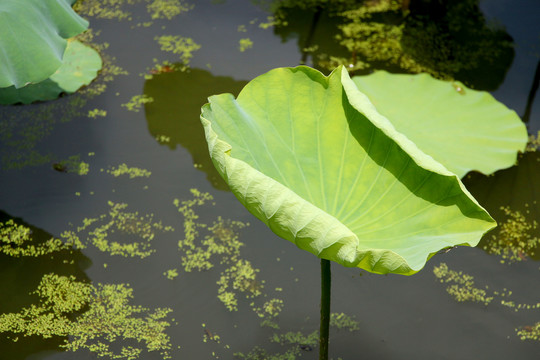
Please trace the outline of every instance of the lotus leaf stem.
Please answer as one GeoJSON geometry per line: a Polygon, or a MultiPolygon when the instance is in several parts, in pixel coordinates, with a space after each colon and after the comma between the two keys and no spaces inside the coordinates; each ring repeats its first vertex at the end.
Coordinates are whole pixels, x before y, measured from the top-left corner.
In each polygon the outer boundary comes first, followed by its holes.
{"type": "Polygon", "coordinates": [[[321,284],[320,327],[319,350],[319,360],[328,360],[329,325],[330,319],[330,309],[331,287],[331,265],[329,260],[321,259],[321,284]]]}

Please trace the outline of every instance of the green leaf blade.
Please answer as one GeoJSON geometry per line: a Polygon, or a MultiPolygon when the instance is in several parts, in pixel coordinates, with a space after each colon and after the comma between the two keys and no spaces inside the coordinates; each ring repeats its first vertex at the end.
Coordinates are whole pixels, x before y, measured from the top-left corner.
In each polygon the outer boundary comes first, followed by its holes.
{"type": "Polygon", "coordinates": [[[524,152],[528,137],[526,127],[516,113],[497,101],[487,92],[470,89],[459,83],[452,83],[435,79],[427,74],[408,75],[402,74],[391,74],[384,71],[378,71],[367,76],[356,76],[352,79],[360,91],[365,93],[381,114],[390,119],[398,131],[406,135],[420,148],[461,178],[469,171],[476,170],[485,174],[490,174],[498,170],[515,165],[518,151],[524,152]]]}
{"type": "Polygon", "coordinates": [[[61,66],[64,52],[67,45],[66,39],[74,36],[84,31],[88,26],[88,22],[77,15],[65,0],[3,0],[0,4],[0,62],[0,88],[12,86],[19,88],[29,83],[36,83],[45,80],[61,66]]]}
{"type": "Polygon", "coordinates": [[[203,108],[201,117],[214,163],[239,200],[257,217],[268,225],[275,233],[317,256],[337,262],[345,266],[357,266],[376,273],[412,274],[420,270],[430,256],[442,248],[462,244],[476,245],[483,233],[494,226],[494,222],[466,191],[457,177],[419,150],[405,137],[395,131],[385,118],[375,113],[372,105],[355,87],[343,69],[336,70],[328,78],[311,68],[300,67],[292,69],[276,69],[251,81],[235,100],[231,95],[213,96],[203,108]]]}

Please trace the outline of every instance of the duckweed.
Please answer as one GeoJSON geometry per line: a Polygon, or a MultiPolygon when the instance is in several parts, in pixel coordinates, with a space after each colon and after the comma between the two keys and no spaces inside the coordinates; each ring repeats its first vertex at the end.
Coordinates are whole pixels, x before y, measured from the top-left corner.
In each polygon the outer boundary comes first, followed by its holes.
{"type": "Polygon", "coordinates": [[[60,346],[69,351],[87,350],[99,357],[106,357],[110,359],[137,359],[144,352],[159,351],[163,359],[169,359],[170,339],[165,331],[170,324],[164,320],[172,310],[167,308],[158,308],[152,311],[141,306],[128,304],[133,297],[133,291],[129,286],[122,284],[100,284],[94,285],[77,281],[73,276],[67,277],[54,274],[46,274],[42,279],[35,293],[40,297],[39,304],[22,309],[19,313],[0,314],[0,333],[8,332],[28,336],[40,336],[44,338],[65,337],[65,343],[60,346]],[[119,351],[111,350],[119,347],[115,344],[119,341],[135,340],[138,347],[122,346],[119,351]]]}
{"type": "Polygon", "coordinates": [[[142,95],[136,95],[131,98],[128,103],[121,104],[121,106],[126,108],[128,111],[139,112],[140,110],[144,104],[153,102],[154,100],[153,98],[144,94],[142,95]]]}
{"type": "Polygon", "coordinates": [[[435,275],[440,281],[442,283],[449,284],[446,289],[446,290],[456,301],[461,302],[469,301],[482,303],[487,306],[493,299],[493,296],[488,296],[485,290],[475,287],[474,278],[471,276],[460,271],[459,272],[449,269],[446,263],[441,263],[438,267],[434,267],[433,271],[435,275]]]}
{"type": "Polygon", "coordinates": [[[282,334],[273,334],[269,341],[288,347],[288,349],[283,353],[270,353],[258,346],[254,347],[248,354],[239,353],[235,353],[234,356],[240,359],[249,360],[294,360],[301,356],[303,352],[309,352],[316,348],[318,341],[318,330],[306,335],[300,332],[289,332],[282,334]]]}
{"type": "Polygon", "coordinates": [[[339,329],[345,329],[351,332],[359,330],[359,322],[355,320],[349,316],[343,313],[331,313],[330,316],[330,325],[339,329]]]}
{"type": "Polygon", "coordinates": [[[126,257],[137,257],[144,258],[150,255],[155,251],[151,246],[151,241],[154,239],[157,232],[162,232],[175,231],[172,227],[162,225],[161,221],[153,222],[153,215],[146,215],[142,216],[135,212],[126,212],[127,204],[121,203],[116,204],[109,201],[108,204],[110,208],[109,212],[98,217],[99,218],[84,219],[82,226],[77,227],[76,231],[64,231],[61,236],[67,244],[71,244],[77,248],[86,248],[87,244],[92,244],[101,251],[109,253],[111,255],[118,255],[126,257]],[[113,232],[116,238],[124,238],[125,242],[112,241],[108,239],[113,232]],[[82,236],[86,236],[86,241],[79,240],[82,236]]]}
{"type": "Polygon", "coordinates": [[[535,136],[534,134],[529,136],[529,140],[526,147],[526,151],[529,152],[533,152],[537,151],[540,147],[540,138],[539,140],[540,135],[540,131],[539,130],[535,136]]]}
{"type": "Polygon", "coordinates": [[[239,48],[240,52],[244,52],[247,50],[252,48],[253,46],[253,42],[251,39],[247,38],[244,38],[239,40],[239,48]]]}
{"type": "Polygon", "coordinates": [[[111,167],[111,168],[107,170],[107,172],[115,177],[118,177],[124,175],[129,175],[130,180],[131,179],[139,177],[150,177],[151,173],[149,170],[139,168],[135,167],[128,167],[124,162],[117,167],[111,167]]]}
{"type": "Polygon", "coordinates": [[[81,160],[80,155],[72,155],[67,160],[63,160],[58,163],[59,166],[63,168],[66,172],[70,173],[74,173],[80,175],[87,175],[89,171],[89,164],[81,160]]]}
{"type": "Polygon", "coordinates": [[[279,327],[275,321],[275,320],[282,310],[284,305],[283,300],[275,298],[265,302],[261,307],[256,307],[253,302],[251,305],[253,309],[262,320],[261,326],[265,326],[270,327],[275,329],[279,329],[279,327]]]}
{"type": "MultiPolygon", "coordinates": [[[[218,263],[226,266],[217,282],[218,288],[218,298],[229,311],[237,311],[239,302],[238,295],[242,294],[246,299],[253,299],[262,295],[264,287],[264,281],[258,280],[259,269],[254,268],[250,261],[241,258],[240,248],[244,245],[239,239],[238,231],[249,225],[238,221],[227,220],[220,217],[210,225],[205,224],[198,221],[199,217],[195,211],[195,207],[204,205],[213,201],[213,197],[209,193],[201,192],[196,189],[191,189],[192,199],[181,201],[175,198],[174,203],[184,218],[184,239],[180,240],[178,244],[179,248],[182,253],[181,262],[185,272],[210,270],[218,263]],[[207,235],[200,236],[203,230],[207,235]]],[[[278,299],[273,299],[258,307],[255,302],[251,303],[252,310],[262,319],[263,325],[277,327],[274,320],[282,309],[282,301],[278,299]]]]}
{"type": "Polygon", "coordinates": [[[190,38],[177,35],[164,35],[153,38],[159,43],[161,51],[170,52],[179,56],[179,59],[184,66],[188,66],[190,61],[193,56],[192,53],[200,49],[202,46],[196,43],[190,38]]]}
{"type": "Polygon", "coordinates": [[[62,250],[70,249],[71,247],[60,240],[55,238],[52,238],[40,244],[35,244],[32,235],[32,230],[28,227],[17,223],[12,219],[4,222],[0,222],[0,253],[15,257],[28,256],[35,257],[53,253],[62,250]]]}
{"type": "Polygon", "coordinates": [[[176,268],[174,269],[170,269],[163,273],[163,275],[167,277],[169,280],[173,280],[175,278],[179,275],[177,270],[176,268]]]}
{"type": "MultiPolygon", "coordinates": [[[[83,1],[77,1],[73,7],[78,13],[82,15],[105,19],[132,20],[131,13],[124,8],[130,5],[135,5],[144,1],[142,0],[85,0],[83,1]]],[[[166,19],[170,20],[176,16],[193,8],[193,5],[190,5],[180,0],[144,0],[147,4],[147,11],[152,19],[166,19]]]]}
{"type": "Polygon", "coordinates": [[[540,322],[538,322],[531,326],[524,326],[518,329],[516,329],[516,333],[520,340],[531,340],[540,341],[540,322]]]}
{"type": "Polygon", "coordinates": [[[94,109],[89,111],[87,116],[90,118],[104,117],[107,115],[107,111],[106,110],[98,109],[94,109]]]}
{"type": "Polygon", "coordinates": [[[147,8],[148,13],[150,14],[152,19],[163,19],[165,18],[169,20],[184,12],[191,10],[194,6],[185,3],[179,0],[153,0],[152,2],[148,3],[147,8]]]}
{"type": "Polygon", "coordinates": [[[527,254],[532,255],[540,243],[540,239],[530,234],[537,229],[538,225],[536,221],[531,222],[527,221],[526,217],[519,211],[513,211],[508,207],[501,207],[507,219],[499,225],[499,231],[498,236],[493,235],[488,243],[483,248],[490,253],[501,256],[501,263],[511,263],[525,260],[527,254]]]}

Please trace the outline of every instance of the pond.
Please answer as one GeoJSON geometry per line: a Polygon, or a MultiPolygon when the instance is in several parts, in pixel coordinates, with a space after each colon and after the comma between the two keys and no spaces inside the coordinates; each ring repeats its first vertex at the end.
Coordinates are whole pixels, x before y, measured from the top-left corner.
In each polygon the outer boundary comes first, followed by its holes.
{"type": "MultiPolygon", "coordinates": [[[[28,105],[0,106],[0,233],[17,235],[23,246],[0,243],[0,359],[317,359],[320,285],[318,259],[275,235],[238,202],[212,165],[199,116],[208,96],[228,92],[236,95],[249,80],[276,67],[306,64],[326,73],[343,63],[356,75],[383,68],[393,72],[426,72],[488,92],[523,118],[531,135],[540,130],[540,96],[534,93],[538,87],[540,51],[539,3],[535,0],[462,1],[439,8],[427,1],[366,1],[362,6],[353,1],[328,2],[265,1],[85,0],[74,5],[91,26],[81,40],[99,50],[105,64],[97,79],[83,91],[51,101],[28,105]]],[[[515,165],[489,176],[470,172],[463,183],[499,223],[498,229],[485,235],[478,247],[459,247],[435,256],[415,276],[381,275],[333,264],[330,351],[331,359],[536,359],[540,352],[540,254],[535,253],[540,236],[536,221],[540,218],[540,157],[535,139],[515,165]]]]}

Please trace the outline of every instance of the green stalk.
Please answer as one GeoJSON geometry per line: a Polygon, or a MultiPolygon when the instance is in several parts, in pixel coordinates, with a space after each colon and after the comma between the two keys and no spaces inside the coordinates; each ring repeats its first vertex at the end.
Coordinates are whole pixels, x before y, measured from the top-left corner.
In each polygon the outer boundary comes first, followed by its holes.
{"type": "Polygon", "coordinates": [[[321,288],[320,321],[319,357],[319,360],[328,360],[329,325],[330,319],[330,308],[331,286],[331,274],[330,261],[325,259],[321,259],[321,288]]]}

